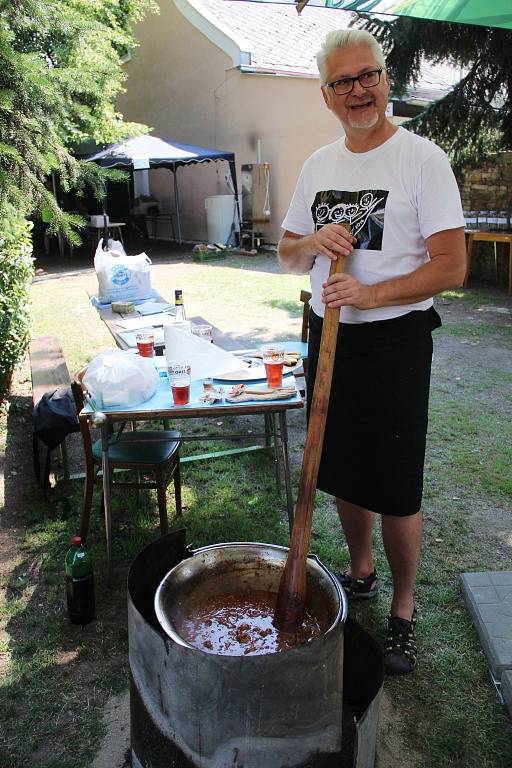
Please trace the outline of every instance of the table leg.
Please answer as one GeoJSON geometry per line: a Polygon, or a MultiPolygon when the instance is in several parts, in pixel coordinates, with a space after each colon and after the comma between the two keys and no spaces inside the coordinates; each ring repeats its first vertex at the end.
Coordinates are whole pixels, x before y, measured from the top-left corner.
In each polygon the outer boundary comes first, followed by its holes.
{"type": "Polygon", "coordinates": [[[466,255],[466,274],[464,279],[463,286],[466,287],[468,282],[471,266],[472,253],[473,245],[473,235],[469,233],[468,237],[466,255]]]}
{"type": "Polygon", "coordinates": [[[512,241],[510,241],[509,244],[509,264],[508,285],[508,294],[512,296],[512,241]]]}
{"type": "Polygon", "coordinates": [[[111,473],[108,448],[109,424],[106,418],[101,424],[102,463],[103,489],[103,495],[105,522],[105,530],[107,553],[107,576],[109,585],[112,584],[113,567],[112,562],[112,547],[111,524],[110,490],[111,484],[111,473]]]}
{"type": "Polygon", "coordinates": [[[265,446],[270,447],[272,443],[271,434],[272,436],[272,429],[271,414],[264,414],[264,418],[265,440],[265,446]]]}
{"type": "Polygon", "coordinates": [[[281,490],[280,475],[280,468],[279,445],[279,436],[277,426],[277,422],[275,417],[275,413],[271,413],[270,416],[272,428],[273,436],[273,441],[274,457],[276,477],[276,483],[278,494],[281,490]]]}
{"type": "Polygon", "coordinates": [[[68,452],[67,448],[66,439],[64,439],[60,446],[61,459],[62,461],[64,479],[69,481],[70,477],[69,468],[68,452]]]}
{"type": "Polygon", "coordinates": [[[282,410],[279,414],[280,434],[282,455],[284,479],[285,479],[286,499],[287,511],[290,533],[291,535],[294,519],[293,498],[292,493],[291,480],[288,450],[288,433],[286,419],[286,412],[282,410]]]}

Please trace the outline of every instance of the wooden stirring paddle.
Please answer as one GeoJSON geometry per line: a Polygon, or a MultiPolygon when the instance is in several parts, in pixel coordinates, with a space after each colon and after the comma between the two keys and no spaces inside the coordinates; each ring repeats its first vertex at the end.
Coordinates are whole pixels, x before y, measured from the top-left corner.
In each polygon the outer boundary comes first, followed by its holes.
{"type": "MultiPolygon", "coordinates": [[[[273,622],[274,626],[280,631],[291,633],[297,632],[302,623],[306,598],[306,560],[308,552],[317,479],[323,444],[324,433],[330,394],[339,322],[340,308],[331,308],[326,305],[319,351],[317,371],[310,412],[298,494],[288,556],[280,582],[273,622]]],[[[330,275],[344,272],[347,257],[339,255],[336,261],[331,262],[330,275]]],[[[350,226],[343,224],[349,233],[350,226]]]]}

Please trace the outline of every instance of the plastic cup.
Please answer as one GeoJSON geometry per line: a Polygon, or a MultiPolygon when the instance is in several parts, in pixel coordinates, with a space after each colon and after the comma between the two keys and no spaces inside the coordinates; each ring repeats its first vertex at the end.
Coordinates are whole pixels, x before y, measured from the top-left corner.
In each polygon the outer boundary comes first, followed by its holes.
{"type": "Polygon", "coordinates": [[[285,352],[283,346],[272,344],[274,345],[266,345],[261,349],[266,374],[267,384],[269,388],[278,388],[282,386],[282,376],[285,352]]]}
{"type": "Polygon", "coordinates": [[[191,366],[187,363],[170,364],[167,369],[174,405],[187,405],[190,401],[190,396],[191,366]]]}
{"type": "Polygon", "coordinates": [[[190,400],[190,377],[185,375],[180,378],[176,378],[171,383],[171,389],[174,405],[187,405],[190,400]]]}
{"type": "Polygon", "coordinates": [[[206,341],[213,342],[212,331],[212,326],[207,324],[198,324],[196,325],[192,325],[191,330],[192,334],[206,341]]]}
{"type": "Polygon", "coordinates": [[[154,356],[154,342],[155,338],[153,333],[140,333],[140,332],[136,334],[136,340],[138,352],[139,356],[151,358],[154,356]]]}

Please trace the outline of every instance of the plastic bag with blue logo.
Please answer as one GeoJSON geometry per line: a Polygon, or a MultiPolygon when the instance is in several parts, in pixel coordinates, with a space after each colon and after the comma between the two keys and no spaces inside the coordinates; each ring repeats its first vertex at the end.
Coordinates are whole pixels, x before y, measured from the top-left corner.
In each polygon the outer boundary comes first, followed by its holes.
{"type": "Polygon", "coordinates": [[[121,244],[116,241],[109,240],[109,250],[103,250],[103,243],[101,239],[95,253],[94,264],[98,282],[98,301],[102,304],[107,304],[113,301],[140,301],[152,297],[150,269],[151,261],[144,252],[130,257],[124,251],[121,244]]]}

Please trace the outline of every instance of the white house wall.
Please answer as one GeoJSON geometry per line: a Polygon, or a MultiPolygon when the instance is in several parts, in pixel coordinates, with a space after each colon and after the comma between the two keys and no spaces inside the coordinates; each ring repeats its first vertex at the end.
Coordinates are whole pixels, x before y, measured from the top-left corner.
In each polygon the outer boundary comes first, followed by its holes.
{"type": "MultiPolygon", "coordinates": [[[[335,139],[340,133],[338,123],[325,108],[317,79],[243,73],[233,67],[233,59],[187,21],[170,0],[160,3],[161,15],[151,15],[135,29],[140,45],[127,65],[127,91],[119,100],[118,106],[126,119],[145,123],[153,128],[154,135],[182,142],[234,151],[240,183],[240,164],[257,162],[257,146],[260,139],[261,159],[271,164],[270,205],[272,213],[270,223],[262,226],[268,242],[278,242],[280,225],[286,211],[302,162],[316,148],[335,139]]],[[[227,163],[212,163],[178,170],[183,238],[206,240],[205,196],[228,193],[224,178],[228,170],[227,163]]],[[[167,170],[150,173],[152,191],[172,208],[172,175],[167,170]]]]}

